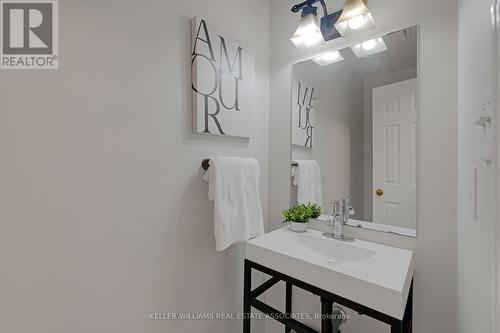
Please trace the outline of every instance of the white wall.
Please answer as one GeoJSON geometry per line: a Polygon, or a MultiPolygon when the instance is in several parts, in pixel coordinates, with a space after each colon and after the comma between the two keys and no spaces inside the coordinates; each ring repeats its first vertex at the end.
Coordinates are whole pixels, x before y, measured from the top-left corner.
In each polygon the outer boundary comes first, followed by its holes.
{"type": "MultiPolygon", "coordinates": [[[[421,131],[419,152],[418,211],[417,239],[413,239],[347,228],[346,233],[357,237],[412,249],[416,256],[414,327],[416,333],[438,332],[443,333],[454,333],[456,329],[456,201],[457,154],[456,149],[456,99],[456,52],[457,48],[456,25],[456,2],[452,0],[439,1],[395,0],[370,1],[377,25],[376,30],[346,39],[335,41],[322,48],[341,47],[360,41],[371,34],[381,34],[416,24],[421,25],[420,36],[421,131]]],[[[271,19],[271,36],[270,83],[271,87],[270,114],[270,152],[269,223],[272,228],[280,227],[280,211],[288,206],[289,188],[288,170],[290,159],[290,115],[290,69],[293,63],[314,54],[319,50],[302,52],[294,48],[288,39],[298,24],[298,17],[289,11],[295,0],[282,1],[272,0],[271,5],[271,17],[280,19],[271,19]]],[[[363,333],[374,328],[367,322],[364,326],[360,324],[353,332],[363,333]]],[[[330,10],[342,7],[343,1],[328,1],[330,10]]],[[[269,297],[277,302],[284,300],[277,289],[269,297]]],[[[269,322],[268,333],[282,328],[269,322]]]]}
{"type": "Polygon", "coordinates": [[[480,161],[484,150],[480,137],[481,128],[473,124],[479,115],[482,104],[494,92],[493,49],[493,31],[490,8],[494,2],[490,0],[467,1],[459,0],[458,39],[458,126],[460,135],[458,137],[458,204],[457,279],[458,301],[458,333],[483,332],[493,332],[495,290],[494,286],[495,260],[495,183],[494,164],[488,165],[480,161]],[[478,216],[476,220],[473,216],[471,204],[472,186],[472,166],[478,166],[478,216]]]}
{"type": "Polygon", "coordinates": [[[256,157],[262,166],[261,193],[267,215],[269,86],[268,81],[269,5],[267,0],[192,0],[186,1],[60,0],[60,69],[56,71],[1,71],[0,76],[0,282],[0,331],[12,333],[165,332],[236,332],[241,330],[240,321],[149,321],[149,312],[234,312],[242,310],[242,247],[233,247],[222,253],[215,253],[212,204],[207,201],[207,185],[200,177],[200,160],[219,154],[256,157]],[[190,17],[202,16],[256,51],[256,103],[258,136],[250,140],[209,137],[191,134],[190,47],[190,17]]]}

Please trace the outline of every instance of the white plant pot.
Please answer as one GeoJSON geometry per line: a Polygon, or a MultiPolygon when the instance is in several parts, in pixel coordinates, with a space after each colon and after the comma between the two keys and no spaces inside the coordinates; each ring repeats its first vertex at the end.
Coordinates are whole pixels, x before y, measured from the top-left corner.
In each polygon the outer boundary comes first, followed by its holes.
{"type": "Polygon", "coordinates": [[[304,223],[292,222],[290,224],[291,229],[296,232],[303,232],[307,231],[308,227],[308,223],[304,223]]]}

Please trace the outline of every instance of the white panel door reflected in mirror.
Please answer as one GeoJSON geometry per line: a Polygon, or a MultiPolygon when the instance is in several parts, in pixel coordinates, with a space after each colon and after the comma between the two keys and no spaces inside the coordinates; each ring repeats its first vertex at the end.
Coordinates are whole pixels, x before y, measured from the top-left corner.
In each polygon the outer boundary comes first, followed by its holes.
{"type": "MultiPolygon", "coordinates": [[[[331,214],[331,203],[349,197],[355,215],[350,217],[348,225],[416,237],[418,138],[419,97],[418,86],[418,26],[413,26],[339,50],[331,50],[312,59],[293,65],[292,96],[292,166],[303,160],[316,160],[321,169],[322,200],[323,214],[331,214]]],[[[297,187],[292,179],[292,204],[297,204],[297,187]]],[[[292,170],[293,179],[296,170],[292,170]]]]}

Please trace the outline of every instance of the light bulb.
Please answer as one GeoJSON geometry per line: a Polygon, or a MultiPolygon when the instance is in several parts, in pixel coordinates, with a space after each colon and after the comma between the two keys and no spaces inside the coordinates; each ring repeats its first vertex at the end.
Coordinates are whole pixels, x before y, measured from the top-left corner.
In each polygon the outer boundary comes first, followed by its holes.
{"type": "Polygon", "coordinates": [[[344,59],[338,51],[328,51],[316,57],[311,59],[314,62],[320,66],[324,66],[328,65],[344,60],[344,59]]]}
{"type": "Polygon", "coordinates": [[[375,48],[376,44],[377,44],[375,39],[371,39],[371,40],[366,41],[361,44],[361,46],[365,51],[369,51],[375,48]]]}
{"type": "Polygon", "coordinates": [[[362,57],[366,56],[385,51],[387,50],[387,47],[382,37],[377,37],[352,46],[351,49],[355,54],[358,57],[362,57]]]}
{"type": "Polygon", "coordinates": [[[366,19],[365,15],[359,15],[348,20],[348,24],[349,28],[353,30],[357,30],[361,28],[365,25],[366,19]]]}

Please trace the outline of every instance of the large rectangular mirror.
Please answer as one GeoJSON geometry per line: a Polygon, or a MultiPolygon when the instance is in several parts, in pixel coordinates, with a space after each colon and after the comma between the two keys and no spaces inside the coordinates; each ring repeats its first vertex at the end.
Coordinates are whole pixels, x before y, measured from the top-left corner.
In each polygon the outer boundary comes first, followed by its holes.
{"type": "Polygon", "coordinates": [[[418,26],[413,26],[342,49],[329,51],[293,66],[292,95],[292,171],[291,175],[292,203],[315,202],[323,206],[323,214],[331,214],[331,203],[344,198],[349,198],[354,211],[347,224],[352,226],[416,237],[417,179],[418,106],[418,26]],[[318,162],[320,175],[315,175],[306,166],[318,162]],[[302,183],[296,180],[301,176],[296,173],[302,173],[302,183]]]}

